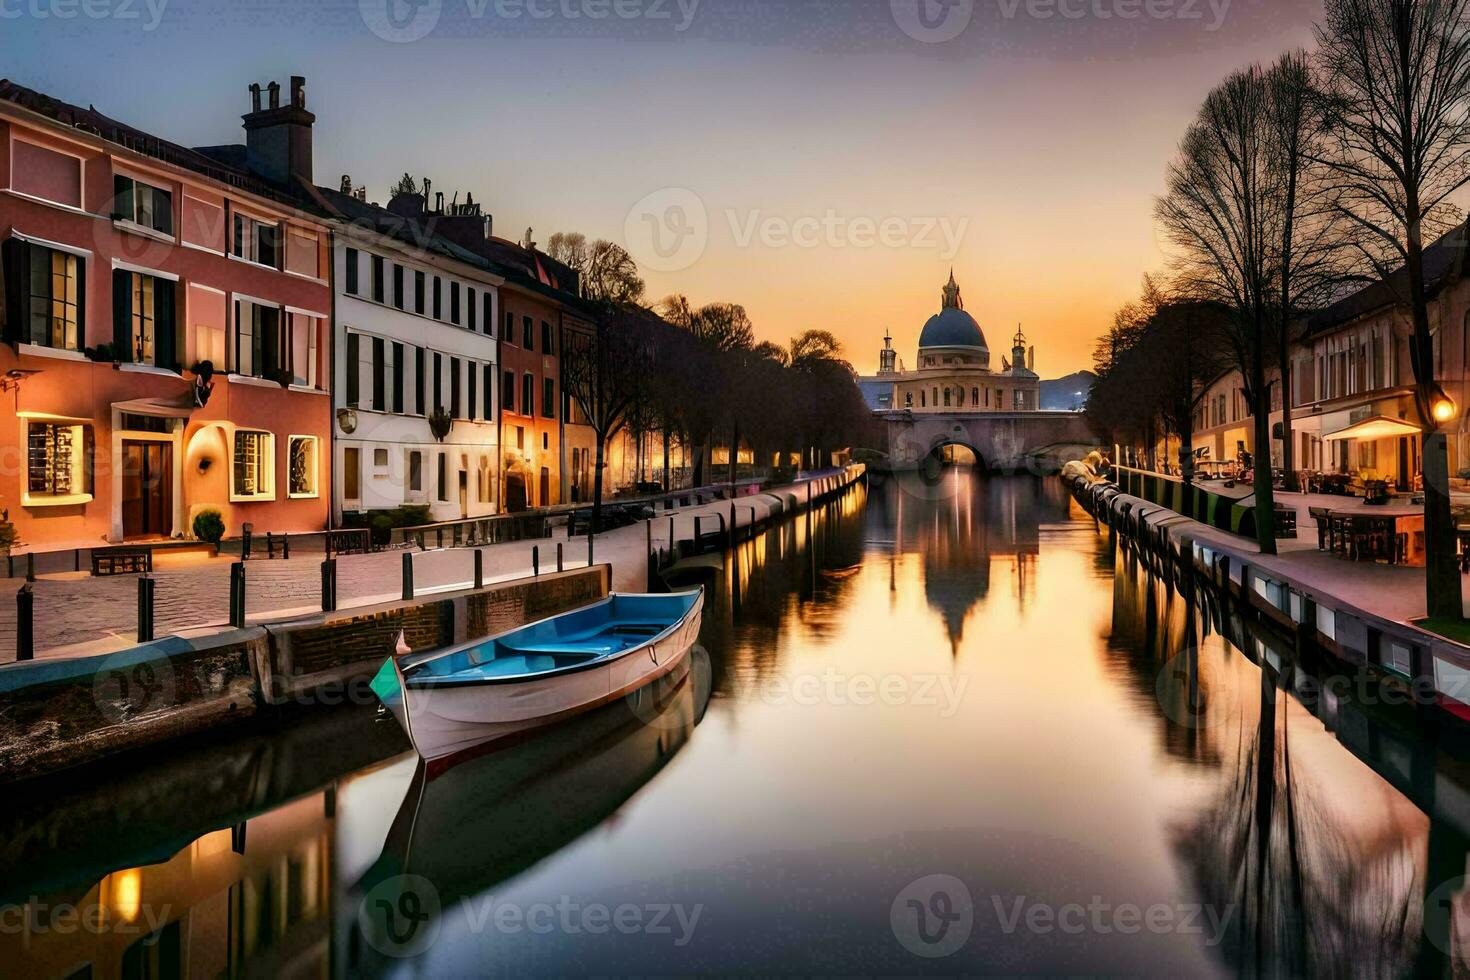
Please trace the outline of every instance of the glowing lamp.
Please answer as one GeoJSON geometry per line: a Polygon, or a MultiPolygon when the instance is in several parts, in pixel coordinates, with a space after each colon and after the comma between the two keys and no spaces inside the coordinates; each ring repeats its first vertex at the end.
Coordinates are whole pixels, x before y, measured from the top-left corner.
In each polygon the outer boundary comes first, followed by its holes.
{"type": "Polygon", "coordinates": [[[1431,413],[1435,423],[1444,424],[1452,420],[1457,415],[1457,407],[1454,401],[1441,390],[1433,395],[1431,399],[1431,413]]]}

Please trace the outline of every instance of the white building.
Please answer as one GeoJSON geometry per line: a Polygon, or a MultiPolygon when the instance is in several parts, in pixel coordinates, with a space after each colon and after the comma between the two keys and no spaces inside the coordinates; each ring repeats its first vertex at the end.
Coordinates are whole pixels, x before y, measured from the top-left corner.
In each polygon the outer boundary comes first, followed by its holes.
{"type": "Polygon", "coordinates": [[[340,522],[343,513],[391,509],[405,504],[428,505],[435,521],[497,514],[497,414],[499,402],[496,329],[500,316],[499,278],[480,259],[442,239],[386,234],[365,228],[360,217],[340,225],[334,237],[335,347],[334,518],[340,522]],[[439,408],[448,416],[448,432],[436,439],[433,417],[439,408]]]}

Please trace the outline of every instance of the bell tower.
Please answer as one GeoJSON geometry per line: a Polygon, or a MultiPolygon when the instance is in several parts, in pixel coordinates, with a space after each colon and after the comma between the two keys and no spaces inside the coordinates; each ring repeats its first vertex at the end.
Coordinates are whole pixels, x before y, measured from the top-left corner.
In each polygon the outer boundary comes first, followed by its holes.
{"type": "Polygon", "coordinates": [[[896,373],[896,361],[897,353],[892,344],[891,331],[885,331],[884,347],[880,352],[880,360],[879,375],[891,375],[896,373]]]}

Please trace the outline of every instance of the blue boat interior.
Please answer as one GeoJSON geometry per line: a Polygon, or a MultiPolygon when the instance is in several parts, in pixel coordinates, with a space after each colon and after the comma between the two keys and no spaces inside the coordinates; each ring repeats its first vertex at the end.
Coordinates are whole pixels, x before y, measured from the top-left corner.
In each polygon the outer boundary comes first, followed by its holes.
{"type": "Polygon", "coordinates": [[[436,657],[408,669],[405,674],[414,686],[532,676],[604,661],[654,640],[680,623],[690,612],[700,595],[696,592],[666,595],[615,595],[605,600],[436,657]]]}

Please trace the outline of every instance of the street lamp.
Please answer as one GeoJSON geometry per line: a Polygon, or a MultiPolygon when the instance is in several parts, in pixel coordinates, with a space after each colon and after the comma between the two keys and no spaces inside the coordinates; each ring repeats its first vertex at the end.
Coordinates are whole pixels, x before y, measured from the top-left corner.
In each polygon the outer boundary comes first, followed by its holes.
{"type": "Polygon", "coordinates": [[[1443,425],[1452,420],[1457,415],[1457,405],[1439,385],[1435,385],[1435,389],[1431,394],[1429,399],[1431,415],[1436,424],[1443,425]]]}

